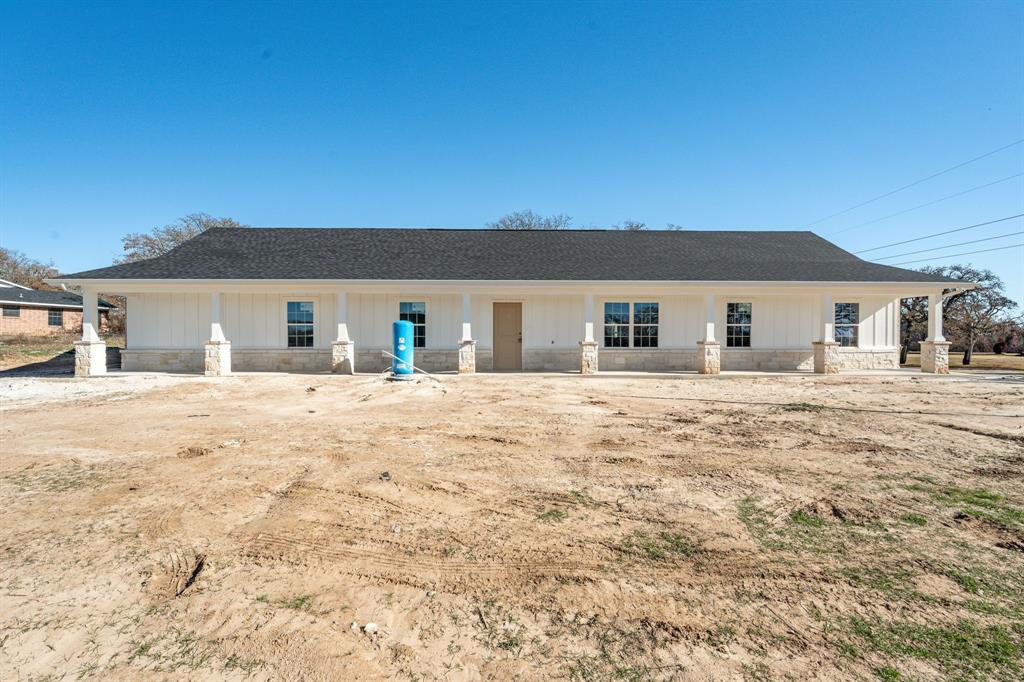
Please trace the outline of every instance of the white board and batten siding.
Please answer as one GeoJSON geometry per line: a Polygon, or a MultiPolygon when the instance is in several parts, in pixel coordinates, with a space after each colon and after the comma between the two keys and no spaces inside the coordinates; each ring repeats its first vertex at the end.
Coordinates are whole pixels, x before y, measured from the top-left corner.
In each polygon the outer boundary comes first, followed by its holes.
{"type": "MultiPolygon", "coordinates": [[[[286,310],[288,301],[311,301],[314,306],[314,347],[329,348],[336,330],[334,294],[225,293],[222,305],[222,328],[235,349],[281,349],[287,346],[286,310]]],[[[135,350],[200,348],[210,336],[210,295],[194,293],[146,293],[127,296],[127,347],[135,350]]],[[[461,334],[462,296],[445,294],[413,295],[359,293],[348,295],[349,336],[362,348],[389,348],[391,341],[391,323],[398,318],[401,301],[425,302],[427,313],[427,349],[455,349],[461,334]]],[[[577,349],[584,329],[584,303],[582,295],[545,295],[503,296],[499,294],[471,296],[472,333],[480,348],[491,348],[493,302],[505,301],[523,303],[523,345],[526,350],[577,349]]],[[[716,338],[725,345],[726,304],[731,301],[752,303],[752,347],[768,349],[807,349],[816,338],[820,327],[820,297],[813,295],[716,296],[717,321],[716,338]]],[[[698,295],[645,296],[632,294],[625,296],[603,295],[594,299],[595,334],[601,342],[604,302],[657,302],[659,306],[659,348],[694,348],[703,331],[704,300],[698,295]]],[[[898,300],[885,296],[836,296],[834,301],[860,304],[860,348],[891,349],[898,345],[898,300]]]]}

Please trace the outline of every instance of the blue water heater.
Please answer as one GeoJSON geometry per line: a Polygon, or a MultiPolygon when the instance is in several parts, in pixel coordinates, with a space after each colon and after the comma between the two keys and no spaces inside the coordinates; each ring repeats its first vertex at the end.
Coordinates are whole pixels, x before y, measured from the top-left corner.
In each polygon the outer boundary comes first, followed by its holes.
{"type": "Polygon", "coordinates": [[[408,321],[394,321],[393,326],[393,348],[392,373],[397,376],[411,376],[414,372],[413,364],[414,360],[414,325],[408,321]]]}

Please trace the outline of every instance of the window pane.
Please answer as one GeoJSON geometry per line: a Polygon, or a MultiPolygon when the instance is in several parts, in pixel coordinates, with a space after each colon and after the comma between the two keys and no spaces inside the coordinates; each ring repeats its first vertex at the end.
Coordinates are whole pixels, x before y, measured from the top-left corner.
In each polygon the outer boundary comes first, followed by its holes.
{"type": "Polygon", "coordinates": [[[3,317],[20,317],[20,307],[16,306],[3,306],[3,317]]]}
{"type": "Polygon", "coordinates": [[[313,317],[313,302],[299,302],[291,301],[287,303],[287,322],[290,324],[312,324],[314,320],[313,317]]]}
{"type": "Polygon", "coordinates": [[[607,302],[604,305],[605,316],[604,320],[605,324],[625,325],[629,325],[629,303],[607,302]]]}
{"type": "Polygon", "coordinates": [[[658,303],[634,303],[634,325],[654,325],[658,324],[658,303]]]}
{"type": "Polygon", "coordinates": [[[751,324],[752,312],[752,303],[727,303],[727,324],[751,324]]]}
{"type": "Polygon", "coordinates": [[[425,326],[421,325],[414,325],[414,348],[425,348],[425,326]]]}
{"type": "Polygon", "coordinates": [[[288,347],[313,347],[313,324],[290,324],[288,327],[288,347]]]}
{"type": "Polygon", "coordinates": [[[629,347],[629,329],[628,325],[605,325],[604,330],[604,343],[605,347],[612,348],[629,347]]]}
{"type": "Polygon", "coordinates": [[[655,325],[634,325],[634,347],[645,348],[651,348],[658,347],[658,327],[655,325]]]}
{"type": "Polygon", "coordinates": [[[855,347],[858,343],[858,327],[854,325],[845,325],[841,326],[837,325],[835,328],[835,339],[842,347],[855,347]]]}
{"type": "Polygon", "coordinates": [[[63,326],[63,310],[59,309],[49,309],[48,312],[48,324],[51,326],[63,326]]]}
{"type": "Polygon", "coordinates": [[[859,304],[855,303],[835,303],[835,324],[859,324],[859,304]]]}
{"type": "Polygon", "coordinates": [[[751,329],[751,325],[727,325],[727,347],[750,347],[751,329]]]}

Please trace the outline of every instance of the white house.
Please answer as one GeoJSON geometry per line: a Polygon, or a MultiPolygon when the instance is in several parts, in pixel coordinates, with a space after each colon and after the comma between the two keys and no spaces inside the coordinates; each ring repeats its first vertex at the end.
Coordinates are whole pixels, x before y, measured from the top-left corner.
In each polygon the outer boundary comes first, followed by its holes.
{"type": "Polygon", "coordinates": [[[377,371],[387,367],[392,321],[405,318],[415,324],[415,364],[429,371],[644,371],[797,370],[834,373],[843,368],[898,368],[899,298],[928,295],[932,321],[922,351],[922,370],[946,373],[948,352],[941,325],[942,296],[972,284],[864,261],[809,232],[534,230],[219,228],[207,231],[159,258],[60,276],[52,281],[81,288],[87,305],[82,339],[77,345],[77,375],[105,373],[103,345],[95,331],[98,291],[127,297],[127,339],[121,362],[124,370],[202,371],[213,376],[235,370],[377,371]]]}

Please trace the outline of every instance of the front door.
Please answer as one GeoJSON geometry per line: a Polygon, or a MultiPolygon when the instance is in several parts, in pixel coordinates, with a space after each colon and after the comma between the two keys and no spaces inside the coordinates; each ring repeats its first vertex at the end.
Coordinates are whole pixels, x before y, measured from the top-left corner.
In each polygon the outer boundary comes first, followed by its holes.
{"type": "Polygon", "coordinates": [[[495,371],[513,371],[522,369],[522,303],[496,302],[493,305],[493,367],[495,371]]]}

